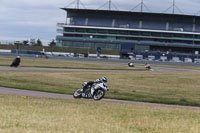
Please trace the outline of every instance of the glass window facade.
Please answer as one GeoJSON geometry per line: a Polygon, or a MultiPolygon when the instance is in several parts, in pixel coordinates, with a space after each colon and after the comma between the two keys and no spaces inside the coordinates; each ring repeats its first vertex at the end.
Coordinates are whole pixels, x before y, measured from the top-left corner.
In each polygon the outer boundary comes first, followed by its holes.
{"type": "MultiPolygon", "coordinates": [[[[72,41],[68,41],[58,42],[58,45],[61,45],[66,46],[79,48],[83,47],[84,48],[92,47],[91,48],[95,49],[98,47],[100,47],[104,49],[112,49],[116,50],[116,49],[120,50],[120,44],[122,43],[126,43],[128,40],[130,44],[132,40],[132,43],[137,44],[142,44],[142,43],[150,45],[153,44],[165,45],[168,44],[175,44],[182,45],[180,44],[195,45],[200,45],[200,35],[196,34],[190,34],[177,32],[176,34],[175,32],[169,33],[164,32],[146,31],[138,31],[126,30],[108,29],[90,28],[84,27],[82,28],[74,26],[75,27],[65,27],[64,30],[64,37],[81,38],[84,40],[82,42],[76,41],[78,40],[72,41]],[[105,43],[104,43],[97,41],[98,39],[106,40],[105,43]],[[94,42],[87,41],[87,39],[92,39],[94,42]],[[110,41],[114,41],[117,43],[107,43],[110,41]],[[96,42],[95,41],[96,38],[96,42]]],[[[149,48],[148,47],[144,45],[144,46],[140,45],[135,48],[147,50],[149,48]]]]}
{"type": "Polygon", "coordinates": [[[120,44],[113,44],[105,43],[91,42],[86,42],[72,41],[64,41],[62,42],[63,46],[66,46],[74,48],[88,48],[97,49],[99,47],[103,49],[107,49],[118,50],[120,49],[120,44]]]}

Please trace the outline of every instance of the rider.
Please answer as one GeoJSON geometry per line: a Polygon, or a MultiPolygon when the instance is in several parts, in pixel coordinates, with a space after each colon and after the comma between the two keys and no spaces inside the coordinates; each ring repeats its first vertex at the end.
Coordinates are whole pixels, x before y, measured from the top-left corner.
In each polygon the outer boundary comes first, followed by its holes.
{"type": "Polygon", "coordinates": [[[151,67],[150,64],[145,63],[145,68],[149,69],[150,71],[151,67]]]}
{"type": "Polygon", "coordinates": [[[13,61],[11,65],[9,66],[12,67],[18,67],[19,66],[21,61],[20,60],[20,56],[17,56],[13,61]]]}
{"type": "Polygon", "coordinates": [[[88,88],[86,87],[91,86],[95,83],[100,83],[104,82],[102,83],[107,83],[107,78],[105,77],[100,78],[102,79],[95,79],[97,80],[87,82],[87,84],[83,86],[83,92],[88,88]]]}
{"type": "Polygon", "coordinates": [[[134,64],[132,62],[128,62],[128,66],[130,67],[134,67],[134,64]]]}

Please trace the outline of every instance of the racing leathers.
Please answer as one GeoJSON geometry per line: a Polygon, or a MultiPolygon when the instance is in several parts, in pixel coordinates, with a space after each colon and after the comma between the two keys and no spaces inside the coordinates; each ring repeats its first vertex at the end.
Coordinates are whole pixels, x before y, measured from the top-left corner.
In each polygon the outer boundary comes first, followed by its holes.
{"type": "Polygon", "coordinates": [[[97,80],[87,82],[87,84],[83,86],[83,92],[90,86],[91,86],[95,83],[99,83],[104,82],[100,79],[95,79],[97,80]]]}

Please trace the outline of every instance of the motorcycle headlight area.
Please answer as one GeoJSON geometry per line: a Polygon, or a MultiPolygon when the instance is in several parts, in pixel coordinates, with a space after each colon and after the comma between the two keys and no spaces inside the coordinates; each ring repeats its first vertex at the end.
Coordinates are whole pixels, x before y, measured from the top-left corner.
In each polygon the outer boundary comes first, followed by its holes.
{"type": "Polygon", "coordinates": [[[107,87],[107,83],[104,83],[103,86],[106,87],[107,87]]]}

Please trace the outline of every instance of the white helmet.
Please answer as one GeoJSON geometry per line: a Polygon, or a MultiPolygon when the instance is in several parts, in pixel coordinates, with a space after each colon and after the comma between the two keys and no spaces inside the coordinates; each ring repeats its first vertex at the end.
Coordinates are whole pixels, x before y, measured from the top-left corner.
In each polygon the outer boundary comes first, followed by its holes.
{"type": "Polygon", "coordinates": [[[107,82],[107,78],[106,77],[102,77],[101,80],[106,83],[107,82]]]}
{"type": "Polygon", "coordinates": [[[83,82],[82,87],[83,85],[83,87],[87,85],[87,82],[83,82]]]}

